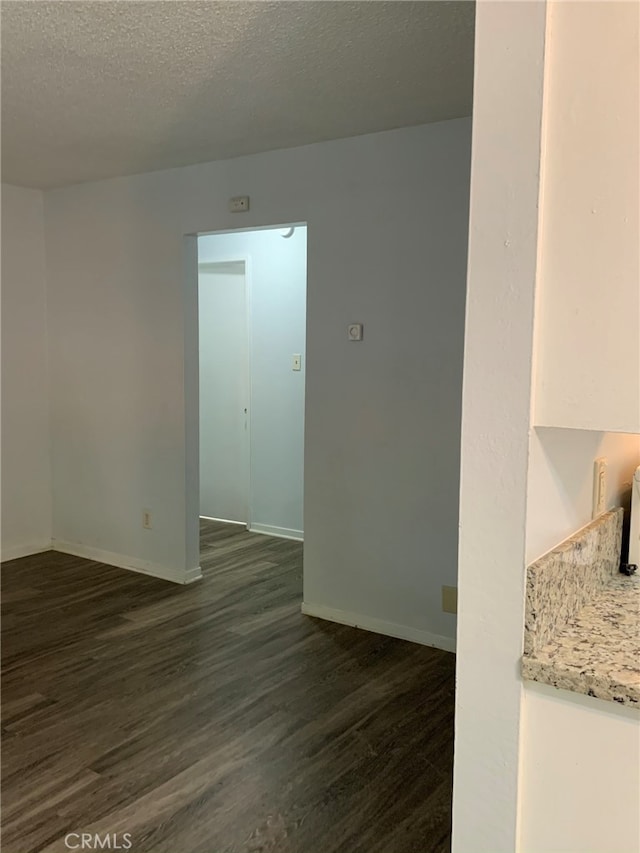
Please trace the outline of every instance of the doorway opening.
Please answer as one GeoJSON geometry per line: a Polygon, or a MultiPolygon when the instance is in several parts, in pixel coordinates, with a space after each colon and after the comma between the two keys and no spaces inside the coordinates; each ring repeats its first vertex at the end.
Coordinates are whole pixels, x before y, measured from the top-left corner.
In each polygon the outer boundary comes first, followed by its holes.
{"type": "Polygon", "coordinates": [[[197,235],[198,278],[199,519],[238,525],[260,534],[303,540],[304,430],[307,248],[307,226],[295,223],[269,228],[197,235]]]}

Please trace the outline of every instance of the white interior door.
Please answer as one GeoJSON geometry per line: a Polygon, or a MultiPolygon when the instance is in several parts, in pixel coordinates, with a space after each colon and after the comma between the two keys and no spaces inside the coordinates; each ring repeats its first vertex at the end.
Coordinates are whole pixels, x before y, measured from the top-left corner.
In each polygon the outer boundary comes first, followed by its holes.
{"type": "Polygon", "coordinates": [[[202,264],[199,269],[200,421],[200,515],[247,523],[249,519],[249,447],[248,418],[249,392],[248,312],[244,261],[230,263],[202,264]]]}

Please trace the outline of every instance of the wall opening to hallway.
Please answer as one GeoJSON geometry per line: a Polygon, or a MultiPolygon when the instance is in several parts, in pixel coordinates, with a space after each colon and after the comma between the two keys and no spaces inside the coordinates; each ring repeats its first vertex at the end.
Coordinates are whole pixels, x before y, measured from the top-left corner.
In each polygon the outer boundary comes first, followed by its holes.
{"type": "Polygon", "coordinates": [[[199,235],[197,241],[198,269],[198,316],[197,325],[199,368],[198,392],[199,406],[199,516],[235,522],[257,532],[302,540],[303,536],[304,434],[307,230],[303,223],[268,228],[199,235]]]}

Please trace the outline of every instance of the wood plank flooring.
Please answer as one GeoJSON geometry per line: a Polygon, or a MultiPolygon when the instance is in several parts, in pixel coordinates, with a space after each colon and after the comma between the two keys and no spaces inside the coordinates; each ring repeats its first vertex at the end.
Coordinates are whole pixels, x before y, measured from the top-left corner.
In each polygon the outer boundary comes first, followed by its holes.
{"type": "Polygon", "coordinates": [[[67,853],[66,833],[110,833],[111,849],[129,833],[132,853],[443,853],[449,849],[453,737],[454,655],[300,615],[302,544],[248,533],[239,527],[202,521],[203,580],[186,588],[52,551],[2,565],[2,822],[2,853],[67,853]]]}

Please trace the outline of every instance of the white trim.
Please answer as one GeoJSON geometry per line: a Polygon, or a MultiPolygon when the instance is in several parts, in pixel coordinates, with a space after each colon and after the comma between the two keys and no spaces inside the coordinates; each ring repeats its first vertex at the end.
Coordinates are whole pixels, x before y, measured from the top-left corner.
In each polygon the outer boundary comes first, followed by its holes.
{"type": "Polygon", "coordinates": [[[201,567],[199,565],[183,572],[183,580],[177,582],[186,585],[193,583],[203,578],[203,576],[201,567]]]}
{"type": "Polygon", "coordinates": [[[221,518],[205,516],[206,515],[201,515],[198,517],[202,520],[207,520],[214,521],[227,524],[236,525],[248,528],[248,524],[247,522],[221,518]]]}
{"type": "Polygon", "coordinates": [[[246,483],[247,492],[246,497],[247,516],[246,527],[250,529],[253,510],[252,450],[252,423],[253,415],[252,390],[254,355],[253,339],[254,335],[253,322],[253,262],[251,253],[247,252],[240,257],[244,262],[244,270],[246,322],[247,366],[247,399],[248,415],[246,419],[247,430],[246,447],[246,462],[247,466],[246,483]]]}
{"type": "Polygon", "coordinates": [[[385,621],[372,617],[319,605],[303,602],[300,608],[303,614],[393,637],[455,653],[456,647],[456,639],[435,634],[428,631],[385,621]]]}
{"type": "Polygon", "coordinates": [[[299,530],[285,528],[276,526],[253,523],[246,528],[251,532],[281,538],[290,539],[298,541],[303,541],[304,538],[303,531],[299,530]]]}
{"type": "Polygon", "coordinates": [[[5,562],[40,553],[46,552],[52,550],[52,546],[51,539],[45,543],[23,545],[13,546],[8,548],[0,547],[0,561],[5,562]]]}
{"type": "Polygon", "coordinates": [[[53,550],[102,563],[108,565],[141,573],[179,584],[189,584],[201,578],[202,574],[200,566],[188,570],[171,568],[125,555],[107,551],[82,544],[67,542],[54,539],[51,546],[53,550]]]}

